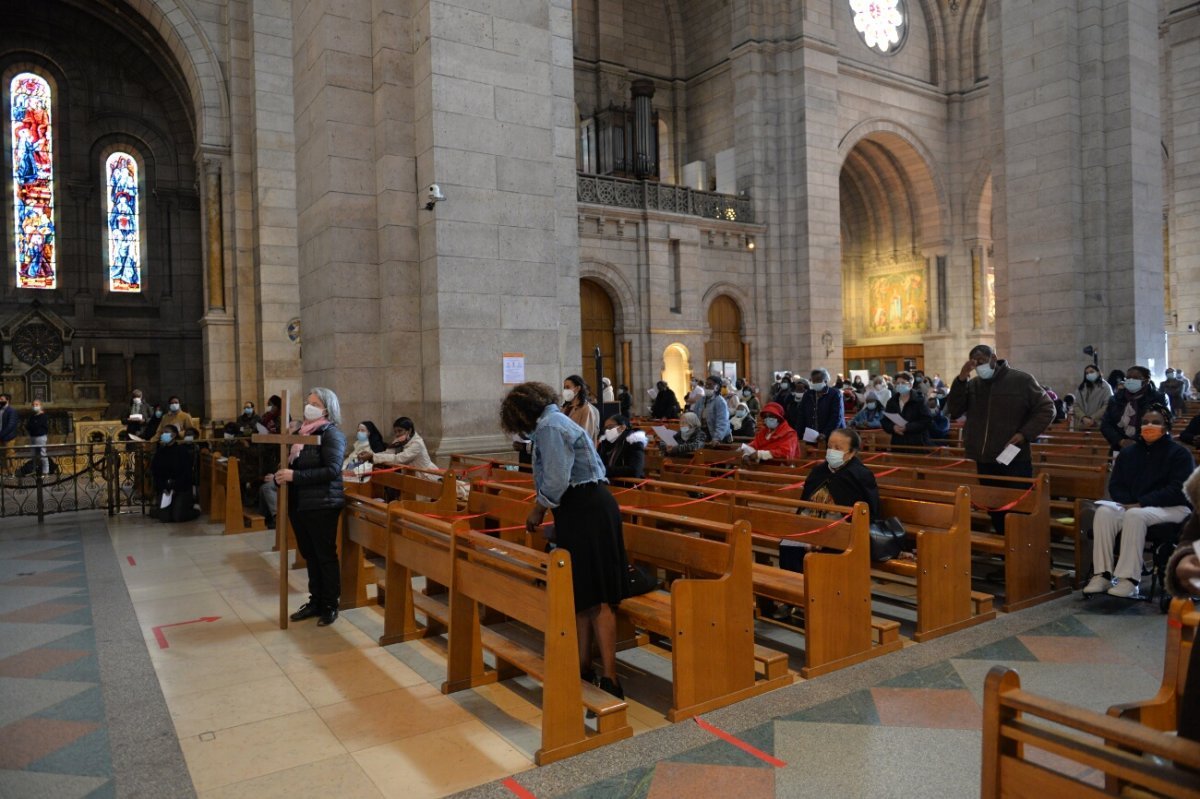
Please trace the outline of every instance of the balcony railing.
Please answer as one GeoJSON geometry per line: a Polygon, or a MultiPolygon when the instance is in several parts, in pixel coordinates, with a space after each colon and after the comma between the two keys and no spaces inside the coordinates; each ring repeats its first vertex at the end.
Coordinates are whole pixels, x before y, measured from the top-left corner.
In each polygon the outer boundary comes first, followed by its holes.
{"type": "Polygon", "coordinates": [[[577,173],[577,186],[578,202],[638,210],[648,210],[684,214],[722,221],[754,223],[753,207],[749,198],[696,190],[685,187],[666,185],[656,182],[577,173]]]}

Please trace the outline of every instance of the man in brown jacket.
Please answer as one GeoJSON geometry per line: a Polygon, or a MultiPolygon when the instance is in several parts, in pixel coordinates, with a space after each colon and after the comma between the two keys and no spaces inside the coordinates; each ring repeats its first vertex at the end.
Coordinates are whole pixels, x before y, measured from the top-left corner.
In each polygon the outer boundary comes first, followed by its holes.
{"type": "MultiPolygon", "coordinates": [[[[979,475],[1033,477],[1030,446],[1055,418],[1055,406],[1033,375],[1012,368],[1006,360],[999,360],[990,346],[981,344],[974,347],[951,387],[946,404],[947,415],[953,420],[967,414],[963,433],[966,456],[975,461],[979,475]],[[1008,464],[997,460],[1010,444],[1019,450],[1008,464]],[[977,377],[970,377],[973,370],[977,377]]],[[[1004,533],[1004,513],[992,513],[993,525],[998,533],[1004,533]]]]}

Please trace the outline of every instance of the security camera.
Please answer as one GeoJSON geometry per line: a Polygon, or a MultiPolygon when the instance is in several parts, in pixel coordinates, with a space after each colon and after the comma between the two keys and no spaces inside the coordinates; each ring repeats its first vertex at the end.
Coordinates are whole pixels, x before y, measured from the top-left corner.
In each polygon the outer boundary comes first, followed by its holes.
{"type": "Polygon", "coordinates": [[[427,195],[428,201],[425,208],[432,211],[437,203],[445,200],[446,198],[438,184],[430,184],[427,190],[427,195]]]}

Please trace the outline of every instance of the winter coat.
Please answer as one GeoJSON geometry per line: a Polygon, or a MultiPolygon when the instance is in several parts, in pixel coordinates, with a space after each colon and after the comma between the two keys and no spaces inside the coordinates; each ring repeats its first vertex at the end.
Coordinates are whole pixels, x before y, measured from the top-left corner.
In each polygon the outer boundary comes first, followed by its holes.
{"type": "Polygon", "coordinates": [[[320,445],[305,445],[298,456],[288,464],[293,471],[289,501],[292,508],[301,511],[342,508],[345,504],[341,465],[343,461],[346,444],[343,433],[334,424],[327,424],[315,433],[321,440],[320,445]]]}
{"type": "Polygon", "coordinates": [[[620,477],[644,478],[645,450],[648,439],[644,431],[625,429],[613,444],[602,438],[599,447],[599,455],[605,467],[606,477],[610,480],[620,477]]]}
{"type": "Polygon", "coordinates": [[[1055,412],[1052,402],[1035,378],[1030,374],[1011,368],[1005,360],[999,360],[992,378],[986,381],[976,376],[967,381],[957,378],[953,381],[945,406],[947,416],[953,420],[967,414],[963,434],[966,457],[977,462],[993,463],[1015,435],[1020,432],[1025,440],[1020,445],[1020,452],[1014,460],[1020,462],[1031,460],[1030,445],[1043,433],[1053,420],[1055,412]]]}
{"type": "Polygon", "coordinates": [[[1140,434],[1141,420],[1148,409],[1155,404],[1168,405],[1166,395],[1146,385],[1138,395],[1133,395],[1124,389],[1119,390],[1110,401],[1100,423],[1101,432],[1114,451],[1120,448],[1120,442],[1125,439],[1134,440],[1140,434]],[[1127,406],[1132,403],[1135,411],[1131,421],[1132,431],[1123,429],[1121,422],[1127,406]]]}
{"type": "Polygon", "coordinates": [[[887,404],[886,412],[899,415],[906,420],[905,431],[903,435],[896,433],[895,424],[885,416],[881,420],[881,428],[891,435],[891,444],[895,446],[916,447],[930,447],[931,414],[925,400],[911,392],[909,398],[901,410],[899,394],[892,396],[887,404]]]}

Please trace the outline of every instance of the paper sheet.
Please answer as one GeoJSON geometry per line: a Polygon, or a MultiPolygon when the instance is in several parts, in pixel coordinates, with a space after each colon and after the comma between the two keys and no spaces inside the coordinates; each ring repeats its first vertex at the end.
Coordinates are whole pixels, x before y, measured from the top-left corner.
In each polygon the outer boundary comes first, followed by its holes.
{"type": "Polygon", "coordinates": [[[129,422],[143,422],[144,418],[142,414],[131,414],[127,417],[129,422]]]}
{"type": "Polygon", "coordinates": [[[647,394],[652,401],[655,400],[658,394],[658,390],[656,388],[652,388],[647,390],[647,394]]]}
{"type": "Polygon", "coordinates": [[[1010,443],[996,458],[997,463],[1004,465],[1009,465],[1016,456],[1020,454],[1020,448],[1010,443]]]}
{"type": "Polygon", "coordinates": [[[806,443],[814,443],[819,439],[820,435],[819,431],[806,427],[803,433],[803,441],[806,443]]]}
{"type": "Polygon", "coordinates": [[[888,412],[883,415],[890,420],[895,425],[901,427],[906,427],[908,421],[898,414],[888,412]]]}
{"type": "Polygon", "coordinates": [[[160,504],[160,509],[165,509],[169,507],[172,501],[173,491],[167,490],[162,493],[160,504]]]}
{"type": "Polygon", "coordinates": [[[664,426],[654,426],[652,429],[656,435],[662,442],[668,446],[675,446],[677,443],[676,432],[664,426]]]}
{"type": "Polygon", "coordinates": [[[256,429],[257,433],[262,434],[269,434],[269,430],[264,425],[260,423],[256,423],[256,429]]]}
{"type": "Polygon", "coordinates": [[[137,442],[143,442],[146,440],[134,434],[130,433],[128,438],[132,441],[137,442]]]}

